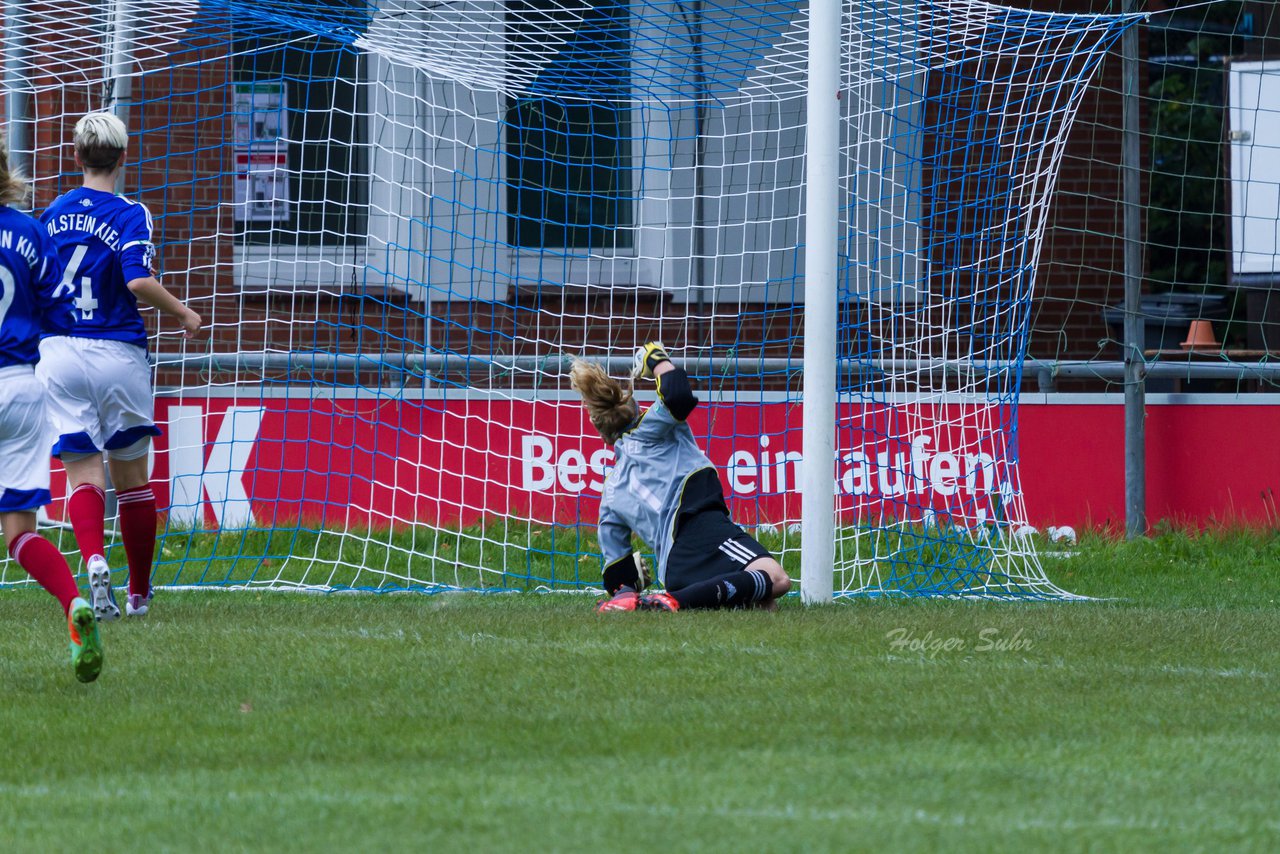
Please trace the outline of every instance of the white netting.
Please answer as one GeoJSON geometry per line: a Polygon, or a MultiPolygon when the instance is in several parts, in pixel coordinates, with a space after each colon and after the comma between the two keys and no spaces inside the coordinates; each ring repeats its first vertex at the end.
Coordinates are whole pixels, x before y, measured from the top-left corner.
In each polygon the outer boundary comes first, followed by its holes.
{"type": "MultiPolygon", "coordinates": [[[[603,358],[621,374],[636,343],[660,337],[683,359],[707,403],[693,424],[721,470],[735,517],[794,566],[798,459],[807,14],[797,3],[425,2],[381,3],[67,3],[27,10],[5,30],[12,140],[38,181],[37,207],[77,182],[68,152],[71,124],[87,109],[111,106],[126,115],[137,146],[128,185],[154,212],[166,280],[206,316],[212,335],[192,346],[162,327],[154,341],[165,441],[156,471],[168,512],[157,582],[428,589],[596,586],[600,570],[593,539],[597,491],[609,460],[567,389],[568,356],[603,358]]],[[[918,594],[1059,595],[1013,532],[1025,519],[1016,472],[1016,405],[1039,240],[1066,132],[1094,68],[1126,23],[1121,18],[1035,14],[975,2],[885,2],[845,3],[841,146],[842,242],[838,590],[918,594]]]]}

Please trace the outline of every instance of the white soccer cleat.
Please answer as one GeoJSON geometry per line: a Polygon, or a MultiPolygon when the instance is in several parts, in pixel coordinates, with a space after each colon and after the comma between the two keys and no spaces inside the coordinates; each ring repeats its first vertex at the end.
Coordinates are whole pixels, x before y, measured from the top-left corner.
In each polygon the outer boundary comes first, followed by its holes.
{"type": "Polygon", "coordinates": [[[111,570],[104,557],[95,555],[88,561],[87,568],[92,607],[99,622],[109,622],[117,619],[122,615],[116,602],[111,584],[111,570]]]}
{"type": "Polygon", "coordinates": [[[129,594],[126,601],[126,615],[129,617],[142,617],[147,615],[154,590],[150,590],[145,597],[137,594],[129,594]]]}
{"type": "Polygon", "coordinates": [[[1075,544],[1078,538],[1075,530],[1070,526],[1062,526],[1060,527],[1050,527],[1047,532],[1050,542],[1055,543],[1063,542],[1069,544],[1075,544]]]}

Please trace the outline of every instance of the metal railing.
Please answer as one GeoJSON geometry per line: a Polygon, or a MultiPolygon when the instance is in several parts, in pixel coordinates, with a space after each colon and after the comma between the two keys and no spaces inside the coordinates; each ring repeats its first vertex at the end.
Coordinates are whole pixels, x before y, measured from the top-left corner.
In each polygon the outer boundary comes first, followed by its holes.
{"type": "MultiPolygon", "coordinates": [[[[567,373],[574,357],[569,355],[519,356],[463,354],[385,354],[252,351],[204,354],[159,353],[152,356],[156,368],[233,372],[250,371],[330,371],[358,373],[386,371],[413,374],[428,382],[483,373],[488,376],[522,373],[567,373]]],[[[982,361],[935,359],[841,359],[839,369],[844,380],[866,375],[868,380],[942,374],[974,381],[982,376],[1017,370],[1018,364],[1011,361],[982,361]]],[[[1218,362],[1185,363],[1168,361],[1148,361],[1139,365],[1139,379],[1224,379],[1280,382],[1280,360],[1244,362],[1225,360],[1218,362]]],[[[698,376],[766,379],[800,374],[803,364],[793,358],[694,355],[680,358],[681,365],[698,376]]],[[[1098,379],[1120,383],[1125,379],[1126,364],[1121,361],[1062,360],[1027,360],[1021,364],[1022,375],[1035,378],[1039,392],[1052,393],[1061,379],[1098,379]]],[[[631,358],[614,356],[595,359],[613,374],[623,375],[631,368],[631,358]]]]}

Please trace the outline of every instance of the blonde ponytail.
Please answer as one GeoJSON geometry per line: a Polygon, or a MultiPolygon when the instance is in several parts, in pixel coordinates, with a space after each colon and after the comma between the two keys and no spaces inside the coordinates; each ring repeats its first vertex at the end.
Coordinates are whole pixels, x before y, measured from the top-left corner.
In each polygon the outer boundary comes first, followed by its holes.
{"type": "Polygon", "coordinates": [[[16,207],[24,206],[30,192],[30,187],[25,176],[20,171],[11,169],[9,151],[7,145],[0,141],[0,205],[16,207]]]}
{"type": "Polygon", "coordinates": [[[633,397],[632,391],[617,380],[609,376],[603,368],[597,364],[576,359],[571,366],[570,375],[571,385],[580,394],[589,413],[590,419],[607,444],[614,444],[638,417],[638,406],[633,397]]]}

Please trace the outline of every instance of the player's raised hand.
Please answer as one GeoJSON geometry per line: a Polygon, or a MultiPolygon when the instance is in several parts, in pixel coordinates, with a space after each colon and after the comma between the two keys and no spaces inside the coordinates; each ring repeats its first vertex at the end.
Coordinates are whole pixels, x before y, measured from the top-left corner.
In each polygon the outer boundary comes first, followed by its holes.
{"type": "Polygon", "coordinates": [[[649,379],[654,378],[654,368],[662,362],[671,359],[662,342],[652,341],[643,345],[636,351],[631,372],[632,379],[644,378],[649,379]]]}

